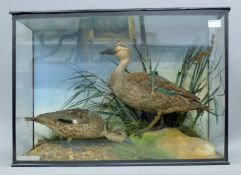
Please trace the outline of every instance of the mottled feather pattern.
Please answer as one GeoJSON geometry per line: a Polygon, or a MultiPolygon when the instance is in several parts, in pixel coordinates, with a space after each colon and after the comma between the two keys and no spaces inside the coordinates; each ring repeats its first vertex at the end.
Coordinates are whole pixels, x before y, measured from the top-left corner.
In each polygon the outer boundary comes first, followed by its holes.
{"type": "Polygon", "coordinates": [[[125,103],[138,109],[152,112],[158,109],[164,113],[167,113],[181,111],[187,111],[197,109],[205,109],[207,108],[197,101],[200,99],[198,97],[179,87],[174,84],[168,80],[160,76],[156,76],[154,85],[155,85],[154,89],[163,89],[167,91],[175,92],[176,94],[171,95],[158,91],[152,91],[149,74],[143,73],[135,73],[125,74],[127,73],[120,74],[112,73],[111,84],[113,90],[116,95],[122,99],[125,103]]]}
{"type": "MultiPolygon", "coordinates": [[[[199,99],[196,95],[192,94],[184,89],[179,87],[163,77],[158,75],[156,69],[150,74],[144,72],[130,73],[127,74],[125,70],[126,70],[130,62],[131,58],[131,53],[129,48],[121,46],[123,42],[115,44],[114,52],[115,56],[119,59],[120,63],[118,65],[113,71],[111,75],[110,82],[111,88],[114,94],[130,107],[148,112],[156,112],[157,114],[149,125],[143,131],[150,130],[159,121],[161,116],[174,112],[186,112],[192,110],[205,110],[208,108],[199,102],[198,103],[199,99]]],[[[106,51],[105,54],[109,54],[106,51]]]]}
{"type": "MultiPolygon", "coordinates": [[[[170,81],[163,77],[157,75],[155,76],[154,85],[154,89],[163,89],[169,91],[175,92],[175,93],[190,99],[191,100],[198,100],[200,99],[196,96],[192,94],[186,90],[177,86],[170,81]]],[[[139,72],[141,73],[132,73],[127,75],[127,81],[131,82],[135,82],[139,84],[140,86],[145,87],[146,91],[147,91],[151,89],[151,78],[149,74],[143,73],[139,72]]]]}
{"type": "Polygon", "coordinates": [[[67,110],[59,111],[49,113],[41,114],[33,120],[37,122],[45,125],[54,131],[61,136],[65,138],[79,139],[83,139],[98,138],[103,137],[102,131],[104,130],[104,122],[101,118],[101,117],[97,115],[86,110],[78,109],[71,109],[67,110]],[[71,123],[66,121],[78,121],[75,123],[71,123]]]}

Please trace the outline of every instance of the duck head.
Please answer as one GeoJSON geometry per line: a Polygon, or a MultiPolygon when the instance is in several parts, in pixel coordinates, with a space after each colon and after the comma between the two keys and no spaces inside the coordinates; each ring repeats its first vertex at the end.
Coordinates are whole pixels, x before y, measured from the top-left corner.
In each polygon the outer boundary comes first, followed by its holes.
{"type": "Polygon", "coordinates": [[[47,126],[48,127],[54,126],[56,123],[57,118],[55,113],[53,112],[51,113],[41,114],[33,118],[31,117],[25,117],[25,120],[28,121],[33,121],[47,126]]]}
{"type": "Polygon", "coordinates": [[[121,61],[119,62],[125,61],[129,61],[130,59],[130,50],[127,44],[123,42],[119,42],[112,47],[114,48],[109,48],[101,52],[101,54],[114,55],[121,61]]]}
{"type": "MultiPolygon", "coordinates": [[[[28,121],[33,121],[44,125],[50,128],[52,128],[59,125],[58,123],[62,123],[64,125],[72,124],[76,124],[79,122],[70,114],[65,114],[61,111],[57,111],[55,112],[51,112],[43,114],[41,114],[33,118],[31,117],[26,117],[25,120],[28,121]]],[[[67,113],[66,111],[65,113],[67,113]]]]}
{"type": "Polygon", "coordinates": [[[131,142],[128,137],[126,132],[124,131],[119,130],[119,131],[107,132],[104,134],[107,139],[117,142],[122,143],[126,143],[131,144],[131,142]]]}

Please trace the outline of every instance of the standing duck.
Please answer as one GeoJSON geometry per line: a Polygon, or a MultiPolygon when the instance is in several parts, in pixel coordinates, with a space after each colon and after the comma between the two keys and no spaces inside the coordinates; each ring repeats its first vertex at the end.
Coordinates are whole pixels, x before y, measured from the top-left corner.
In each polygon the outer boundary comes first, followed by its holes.
{"type": "Polygon", "coordinates": [[[113,93],[125,103],[130,106],[136,109],[141,110],[148,112],[155,112],[157,113],[153,120],[149,125],[149,126],[142,131],[143,132],[147,131],[154,127],[154,126],[164,114],[167,114],[175,112],[186,112],[192,110],[208,110],[207,107],[201,104],[198,97],[179,87],[174,84],[170,81],[165,78],[155,74],[154,82],[154,86],[152,86],[152,79],[150,74],[142,72],[130,73],[126,73],[125,71],[129,64],[131,59],[131,54],[127,44],[123,42],[119,42],[112,48],[102,51],[101,54],[105,54],[114,55],[118,58],[120,62],[116,68],[113,71],[111,75],[110,82],[113,93]]]}
{"type": "Polygon", "coordinates": [[[94,113],[87,110],[81,109],[67,109],[69,110],[64,110],[53,112],[38,115],[38,116],[33,118],[27,117],[24,119],[27,121],[33,121],[44,125],[51,129],[57,134],[62,137],[68,139],[68,143],[69,142],[73,139],[90,139],[106,137],[107,139],[118,142],[124,142],[128,140],[127,135],[124,131],[107,132],[104,120],[98,115],[94,113]]]}

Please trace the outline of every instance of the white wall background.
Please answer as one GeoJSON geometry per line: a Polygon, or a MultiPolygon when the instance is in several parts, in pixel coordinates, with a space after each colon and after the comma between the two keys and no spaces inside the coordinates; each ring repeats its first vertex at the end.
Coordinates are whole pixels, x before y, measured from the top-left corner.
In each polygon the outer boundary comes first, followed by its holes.
{"type": "Polygon", "coordinates": [[[0,140],[0,174],[6,175],[25,174],[23,175],[31,174],[38,175],[43,174],[60,175],[64,174],[93,175],[97,174],[106,175],[110,174],[111,175],[119,174],[128,175],[136,174],[140,175],[149,174],[201,174],[216,174],[220,175],[233,174],[241,174],[241,142],[240,138],[241,126],[241,117],[239,109],[240,108],[241,92],[241,34],[241,0],[202,0],[198,1],[192,0],[122,0],[118,1],[112,0],[30,0],[0,0],[0,85],[0,140]],[[11,102],[11,80],[12,75],[11,72],[11,18],[8,11],[28,11],[51,10],[89,9],[141,8],[153,8],[176,7],[220,7],[222,6],[227,6],[231,7],[230,17],[230,21],[229,39],[230,43],[229,66],[229,129],[229,154],[231,165],[227,166],[186,166],[172,167],[168,166],[164,167],[116,167],[80,168],[61,168],[57,167],[49,168],[10,168],[12,152],[11,151],[12,144],[11,127],[12,129],[11,120],[12,111],[11,102]]]}

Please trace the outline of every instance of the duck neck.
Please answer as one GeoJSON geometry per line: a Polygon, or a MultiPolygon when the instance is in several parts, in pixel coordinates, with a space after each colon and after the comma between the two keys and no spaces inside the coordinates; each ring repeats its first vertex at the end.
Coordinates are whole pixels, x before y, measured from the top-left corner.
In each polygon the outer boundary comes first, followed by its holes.
{"type": "Polygon", "coordinates": [[[120,74],[123,73],[128,66],[129,62],[129,59],[124,59],[126,60],[122,60],[119,64],[115,70],[115,74],[116,73],[120,74]]]}

